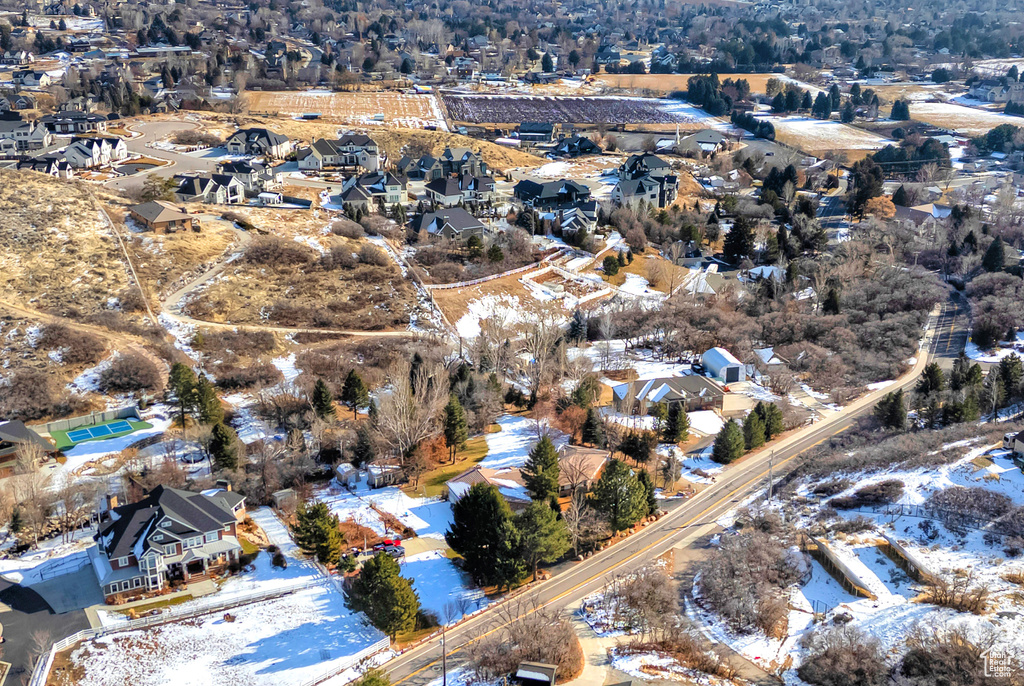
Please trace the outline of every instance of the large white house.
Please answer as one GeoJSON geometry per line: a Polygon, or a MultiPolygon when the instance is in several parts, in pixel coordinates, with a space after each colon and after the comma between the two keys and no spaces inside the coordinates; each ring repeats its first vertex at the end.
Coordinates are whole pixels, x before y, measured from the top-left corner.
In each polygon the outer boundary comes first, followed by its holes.
{"type": "Polygon", "coordinates": [[[315,140],[310,147],[301,149],[297,153],[298,165],[300,169],[317,171],[334,167],[360,167],[370,172],[378,171],[382,164],[382,155],[376,142],[364,134],[346,133],[337,140],[321,139],[315,140]]]}

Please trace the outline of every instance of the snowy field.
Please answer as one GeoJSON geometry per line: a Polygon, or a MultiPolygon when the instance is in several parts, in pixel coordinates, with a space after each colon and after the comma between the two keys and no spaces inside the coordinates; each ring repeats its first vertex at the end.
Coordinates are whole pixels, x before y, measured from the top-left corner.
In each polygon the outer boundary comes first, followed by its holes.
{"type": "MultiPolygon", "coordinates": [[[[875,134],[835,121],[823,120],[807,117],[773,117],[767,119],[774,125],[780,140],[787,142],[813,153],[834,150],[877,150],[896,142],[875,134]]],[[[917,116],[919,105],[915,105],[914,115],[917,116]]]]}
{"type": "MultiPolygon", "coordinates": [[[[284,527],[267,508],[261,508],[250,513],[287,557],[288,567],[282,570],[271,566],[269,553],[260,553],[251,572],[227,579],[219,593],[179,607],[201,606],[205,603],[308,580],[309,586],[294,594],[151,629],[114,633],[83,644],[70,657],[83,671],[79,686],[112,686],[116,684],[146,684],[152,686],[203,686],[224,682],[252,686],[290,686],[324,674],[347,663],[351,657],[380,641],[385,636],[365,622],[363,617],[348,610],[338,589],[311,564],[295,557],[295,547],[284,527]]],[[[124,620],[114,613],[103,613],[106,624],[124,620]]],[[[340,684],[358,675],[354,669],[350,675],[340,684]]]]}
{"type": "Polygon", "coordinates": [[[1022,125],[1022,118],[997,112],[993,112],[951,103],[922,102],[912,104],[911,115],[914,119],[938,126],[951,129],[970,136],[979,136],[1002,124],[1022,125]]]}
{"type": "Polygon", "coordinates": [[[413,588],[418,594],[422,609],[433,612],[442,623],[447,624],[458,621],[463,615],[471,613],[486,606],[489,601],[481,590],[474,587],[468,575],[453,564],[443,551],[434,550],[407,557],[402,562],[402,575],[413,579],[413,588]]]}
{"type": "MultiPolygon", "coordinates": [[[[1023,567],[1019,561],[1006,561],[1003,546],[986,541],[985,531],[952,532],[936,520],[924,528],[920,517],[895,517],[857,512],[845,516],[865,516],[875,521],[875,530],[828,540],[829,547],[862,581],[877,599],[853,597],[815,561],[800,555],[805,571],[801,584],[791,587],[788,635],[785,639],[768,638],[759,631],[739,636],[731,631],[719,617],[688,603],[687,612],[711,639],[724,642],[753,662],[769,669],[792,660],[793,668],[799,665],[803,654],[798,641],[815,627],[811,620],[813,611],[850,615],[852,625],[879,639],[890,657],[898,655],[908,634],[915,626],[927,632],[958,629],[980,645],[992,640],[997,648],[1015,655],[1024,654],[1024,616],[1017,609],[1019,587],[1002,579],[1003,573],[1023,567]],[[932,573],[951,579],[962,570],[972,570],[976,583],[986,583],[991,590],[992,610],[982,616],[960,612],[918,601],[923,588],[879,549],[883,532],[896,539],[932,573]]],[[[845,475],[853,484],[835,497],[841,497],[881,480],[899,479],[906,489],[898,502],[910,505],[922,504],[933,492],[953,486],[982,487],[1008,496],[1016,506],[1024,506],[1024,476],[1005,450],[979,445],[976,439],[943,446],[944,450],[962,449],[962,457],[939,467],[845,475]]],[[[793,670],[785,672],[786,684],[801,683],[793,670]]],[[[800,496],[809,493],[807,483],[797,488],[800,496]]]]}
{"type": "MultiPolygon", "coordinates": [[[[539,440],[536,421],[527,417],[511,415],[503,415],[496,421],[501,431],[485,434],[488,451],[487,456],[480,462],[480,466],[495,469],[503,469],[519,467],[524,464],[533,445],[539,440]]],[[[568,436],[550,426],[546,426],[544,430],[558,449],[568,443],[568,436]]]]}

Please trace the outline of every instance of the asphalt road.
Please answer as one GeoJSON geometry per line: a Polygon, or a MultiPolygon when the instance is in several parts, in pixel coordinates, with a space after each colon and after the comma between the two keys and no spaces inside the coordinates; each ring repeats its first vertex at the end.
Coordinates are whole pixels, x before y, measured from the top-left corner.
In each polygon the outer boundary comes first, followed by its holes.
{"type": "MultiPolygon", "coordinates": [[[[511,619],[544,607],[563,608],[601,589],[609,578],[628,572],[673,548],[688,546],[716,525],[716,521],[752,494],[766,489],[770,462],[775,475],[780,476],[795,466],[799,455],[847,429],[872,410],[876,402],[886,393],[913,386],[933,352],[945,357],[953,349],[959,308],[946,304],[930,322],[923,346],[929,354],[921,355],[912,369],[894,384],[864,396],[834,415],[776,441],[774,445],[749,455],[726,469],[715,483],[690,500],[674,503],[664,517],[628,539],[597,554],[584,562],[564,564],[551,580],[542,582],[511,599],[494,605],[484,612],[447,631],[446,638],[449,671],[466,663],[465,648],[473,642],[496,631],[511,619]]],[[[405,683],[413,686],[426,684],[440,676],[440,641],[433,639],[398,656],[383,666],[394,684],[405,683]]]]}
{"type": "Polygon", "coordinates": [[[119,177],[106,182],[105,187],[116,190],[129,191],[142,186],[146,176],[151,174],[163,177],[168,177],[184,173],[203,173],[216,171],[216,157],[206,158],[147,147],[147,144],[159,140],[179,131],[191,130],[199,127],[195,123],[184,121],[153,121],[128,125],[130,129],[142,134],[126,141],[127,148],[131,153],[164,160],[168,160],[171,164],[127,176],[119,177]]]}
{"type": "Polygon", "coordinates": [[[33,665],[33,658],[36,653],[36,635],[47,649],[50,643],[90,627],[84,611],[78,610],[62,614],[55,614],[43,598],[30,587],[26,588],[0,578],[0,603],[11,608],[0,613],[0,621],[3,625],[2,659],[13,664],[6,683],[21,683],[21,676],[29,674],[33,665]]]}

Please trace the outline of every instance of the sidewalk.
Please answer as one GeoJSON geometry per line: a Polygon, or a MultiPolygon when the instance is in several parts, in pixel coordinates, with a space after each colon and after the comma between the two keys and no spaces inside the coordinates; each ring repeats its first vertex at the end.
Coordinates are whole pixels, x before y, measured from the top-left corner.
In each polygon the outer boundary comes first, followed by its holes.
{"type": "Polygon", "coordinates": [[[608,651],[618,645],[620,637],[599,637],[588,624],[580,618],[579,613],[581,602],[577,601],[565,609],[570,612],[574,628],[580,640],[585,662],[583,671],[577,678],[567,683],[573,686],[602,686],[630,681],[642,683],[647,683],[612,667],[608,651]]]}

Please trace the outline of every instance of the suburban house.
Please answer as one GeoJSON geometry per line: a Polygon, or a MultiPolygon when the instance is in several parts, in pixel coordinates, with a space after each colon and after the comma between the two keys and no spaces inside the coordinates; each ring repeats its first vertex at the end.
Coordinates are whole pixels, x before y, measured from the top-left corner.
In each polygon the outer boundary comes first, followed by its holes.
{"type": "Polygon", "coordinates": [[[521,472],[518,468],[504,469],[498,469],[476,466],[446,481],[444,497],[453,504],[466,495],[474,484],[483,483],[495,486],[514,512],[519,512],[527,508],[532,501],[523,480],[521,472]]]}
{"type": "Polygon", "coordinates": [[[53,78],[45,71],[28,69],[26,70],[17,70],[13,71],[12,78],[15,85],[26,87],[34,87],[45,88],[53,83],[53,78]]]}
{"type": "Polygon", "coordinates": [[[675,242],[670,250],[670,257],[675,264],[693,269],[699,269],[703,262],[703,252],[698,241],[686,241],[680,240],[675,242]]]}
{"type": "Polygon", "coordinates": [[[554,150],[554,154],[563,157],[575,157],[590,154],[598,154],[602,151],[599,146],[589,138],[575,134],[570,137],[563,138],[558,141],[554,150]]]}
{"type": "Polygon", "coordinates": [[[514,197],[524,204],[539,210],[552,210],[565,209],[577,206],[590,200],[591,190],[586,186],[575,181],[565,179],[543,183],[539,183],[524,179],[516,184],[513,189],[514,197]]]}
{"type": "Polygon", "coordinates": [[[657,207],[666,207],[675,199],[678,187],[678,178],[673,174],[669,163],[656,155],[644,153],[630,156],[619,169],[619,181],[612,193],[613,202],[625,206],[636,206],[642,201],[657,207]]]}
{"type": "Polygon", "coordinates": [[[166,588],[173,582],[189,583],[223,571],[241,558],[242,548],[237,539],[237,525],[245,516],[244,496],[227,489],[214,489],[198,493],[171,488],[159,485],[139,502],[112,508],[107,521],[101,523],[96,538],[98,546],[90,557],[106,600],[110,602],[121,594],[141,594],[166,588]]]}
{"type": "Polygon", "coordinates": [[[262,156],[272,159],[280,159],[286,157],[292,150],[292,143],[287,137],[264,128],[239,129],[227,140],[226,145],[227,150],[230,154],[254,156],[262,156]]]}
{"type": "Polygon", "coordinates": [[[55,133],[62,134],[103,133],[107,131],[108,119],[102,115],[89,113],[82,111],[69,110],[41,117],[39,122],[55,133]]]}
{"type": "Polygon", "coordinates": [[[18,51],[11,50],[4,52],[0,58],[0,64],[11,66],[23,66],[32,63],[35,59],[33,53],[25,51],[18,51]]]}
{"type": "Polygon", "coordinates": [[[482,160],[479,154],[467,148],[446,148],[442,155],[436,158],[430,155],[423,155],[418,161],[404,155],[399,161],[395,168],[398,173],[407,175],[410,179],[418,179],[431,180],[453,175],[487,176],[489,167],[482,160]]]}
{"type": "Polygon", "coordinates": [[[56,178],[67,179],[73,178],[73,167],[66,159],[62,153],[50,153],[45,155],[29,158],[21,159],[17,166],[18,170],[30,170],[49,175],[56,178]]]}
{"type": "Polygon", "coordinates": [[[488,176],[480,177],[467,175],[456,177],[446,177],[434,179],[425,185],[425,192],[432,202],[443,207],[451,207],[466,202],[485,202],[490,200],[494,197],[495,189],[495,182],[493,178],[488,176]]]}
{"type": "Polygon", "coordinates": [[[697,153],[704,154],[711,154],[719,151],[728,146],[728,139],[721,133],[712,129],[706,129],[682,138],[675,145],[677,154],[697,153]]]}
{"type": "Polygon", "coordinates": [[[991,103],[1024,102],[1024,83],[1011,81],[1004,84],[1001,80],[987,79],[974,83],[969,89],[969,94],[971,98],[991,103]]]}
{"type": "Polygon", "coordinates": [[[165,233],[198,228],[198,223],[192,216],[181,211],[174,204],[163,201],[155,200],[129,207],[130,217],[137,222],[157,233],[165,233]]]}
{"type": "Polygon", "coordinates": [[[407,184],[405,179],[388,172],[375,172],[357,176],[353,176],[348,178],[343,185],[340,197],[342,207],[347,210],[352,209],[359,209],[365,212],[369,209],[372,203],[382,202],[387,206],[408,202],[407,184]]]}
{"type": "Polygon", "coordinates": [[[524,144],[536,144],[549,143],[553,140],[554,134],[554,124],[542,122],[522,122],[518,128],[518,137],[524,144]]]}
{"type": "Polygon", "coordinates": [[[896,206],[896,210],[895,219],[912,222],[919,225],[932,223],[940,219],[944,219],[950,216],[953,210],[950,206],[933,203],[927,203],[910,207],[896,206]]]}
{"type": "Polygon", "coordinates": [[[360,167],[371,172],[378,171],[382,165],[381,153],[377,143],[365,134],[347,133],[337,140],[321,139],[315,140],[310,147],[301,149],[297,152],[298,168],[306,170],[320,170],[336,167],[360,167]]]}
{"type": "Polygon", "coordinates": [[[216,174],[209,177],[182,177],[179,185],[175,192],[176,199],[181,202],[199,202],[211,204],[237,204],[245,201],[245,187],[233,176],[221,174],[216,174]]]}
{"type": "Polygon", "coordinates": [[[0,147],[7,151],[12,144],[16,152],[23,152],[43,149],[53,144],[53,134],[45,127],[29,121],[0,121],[0,147]]]}
{"type": "Polygon", "coordinates": [[[702,354],[701,361],[707,374],[725,383],[734,383],[746,380],[746,372],[745,365],[741,362],[727,350],[720,347],[714,347],[702,354]]]}
{"type": "Polygon", "coordinates": [[[598,209],[597,201],[590,200],[572,207],[538,213],[541,222],[550,221],[553,227],[556,223],[563,236],[573,235],[581,231],[592,231],[596,228],[598,209]]]}
{"type": "Polygon", "coordinates": [[[464,209],[457,206],[440,211],[426,213],[415,216],[410,223],[411,228],[416,234],[424,230],[432,237],[442,237],[450,240],[467,241],[472,235],[482,239],[487,229],[482,222],[464,209]]]}
{"type": "Polygon", "coordinates": [[[89,138],[73,138],[71,144],[64,150],[64,154],[70,164],[76,168],[91,168],[108,165],[113,162],[126,160],[129,154],[124,140],[116,137],[102,138],[87,137],[89,138]]]}
{"type": "Polygon", "coordinates": [[[54,445],[49,442],[19,420],[11,420],[0,424],[0,478],[12,475],[20,453],[24,446],[36,446],[47,456],[54,455],[57,451],[54,445]]]}
{"type": "Polygon", "coordinates": [[[604,467],[610,459],[611,454],[608,450],[596,448],[588,448],[566,444],[559,449],[559,496],[564,497],[572,496],[573,490],[589,491],[600,477],[604,467]]]}
{"type": "Polygon", "coordinates": [[[257,162],[239,161],[232,161],[218,164],[218,173],[236,178],[243,186],[248,193],[257,193],[280,185],[280,175],[265,165],[257,162]]]}
{"type": "Polygon", "coordinates": [[[618,385],[613,388],[613,405],[616,411],[625,414],[644,415],[648,413],[651,405],[662,403],[667,404],[681,403],[686,411],[711,410],[726,412],[732,409],[726,400],[727,392],[720,384],[713,380],[696,374],[683,376],[638,380],[618,385]]]}

